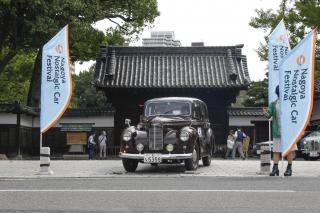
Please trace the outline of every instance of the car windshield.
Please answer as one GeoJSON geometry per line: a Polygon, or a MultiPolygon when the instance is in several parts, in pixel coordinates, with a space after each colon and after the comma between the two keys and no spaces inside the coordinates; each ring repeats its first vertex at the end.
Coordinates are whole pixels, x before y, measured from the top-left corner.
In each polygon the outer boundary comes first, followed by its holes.
{"type": "Polygon", "coordinates": [[[160,102],[152,102],[148,103],[145,109],[145,116],[167,115],[171,115],[175,116],[180,115],[190,115],[191,104],[187,102],[167,101],[162,101],[160,102]]]}

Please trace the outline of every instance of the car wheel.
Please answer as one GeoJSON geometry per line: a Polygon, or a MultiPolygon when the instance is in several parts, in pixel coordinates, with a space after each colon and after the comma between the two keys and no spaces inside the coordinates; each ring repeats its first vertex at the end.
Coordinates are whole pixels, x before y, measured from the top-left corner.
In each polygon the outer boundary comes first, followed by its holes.
{"type": "Polygon", "coordinates": [[[198,147],[197,143],[195,143],[192,154],[192,158],[185,160],[185,166],[186,170],[196,170],[198,168],[199,158],[198,151],[198,147]]]}
{"type": "Polygon", "coordinates": [[[211,155],[208,156],[204,157],[203,156],[202,161],[204,166],[210,166],[211,162],[211,155]]]}
{"type": "Polygon", "coordinates": [[[127,172],[135,172],[136,169],[138,165],[138,161],[129,159],[122,159],[122,162],[124,167],[127,172]]]}
{"type": "Polygon", "coordinates": [[[318,159],[318,157],[309,157],[309,160],[313,161],[317,161],[318,159]]]}

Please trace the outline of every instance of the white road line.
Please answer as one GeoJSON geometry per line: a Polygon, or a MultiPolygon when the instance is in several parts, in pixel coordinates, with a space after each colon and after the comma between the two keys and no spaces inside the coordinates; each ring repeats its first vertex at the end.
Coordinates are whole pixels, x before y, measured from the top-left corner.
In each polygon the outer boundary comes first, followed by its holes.
{"type": "Polygon", "coordinates": [[[89,189],[36,189],[32,190],[26,189],[8,189],[6,190],[0,190],[0,192],[229,192],[250,193],[293,193],[296,191],[290,190],[191,190],[193,189],[187,190],[165,190],[167,189],[160,190],[156,189],[144,190],[134,190],[136,189],[130,190],[116,190],[118,189],[113,190],[109,190],[89,189]]]}

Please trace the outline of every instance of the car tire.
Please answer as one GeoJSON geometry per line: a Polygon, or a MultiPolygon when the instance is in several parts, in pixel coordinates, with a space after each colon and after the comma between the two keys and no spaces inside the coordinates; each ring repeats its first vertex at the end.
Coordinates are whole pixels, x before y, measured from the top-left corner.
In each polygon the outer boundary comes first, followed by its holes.
{"type": "Polygon", "coordinates": [[[122,159],[122,162],[124,167],[127,172],[135,172],[138,165],[138,161],[130,159],[122,159]]]}
{"type": "Polygon", "coordinates": [[[309,160],[312,161],[316,161],[320,158],[318,157],[309,157],[309,160]]]}
{"type": "Polygon", "coordinates": [[[199,151],[197,143],[195,143],[193,148],[192,157],[193,158],[187,159],[185,161],[185,166],[186,170],[196,170],[198,168],[199,160],[199,151]]]}
{"type": "Polygon", "coordinates": [[[202,158],[203,166],[210,166],[211,162],[211,156],[210,155],[202,158]]]}

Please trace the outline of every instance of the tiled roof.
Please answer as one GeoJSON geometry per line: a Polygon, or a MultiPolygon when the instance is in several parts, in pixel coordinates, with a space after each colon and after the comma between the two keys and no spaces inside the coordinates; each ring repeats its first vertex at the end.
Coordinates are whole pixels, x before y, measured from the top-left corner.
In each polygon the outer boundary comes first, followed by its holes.
{"type": "Polygon", "coordinates": [[[247,66],[247,62],[246,57],[241,52],[243,45],[236,46],[212,47],[119,47],[101,46],[101,52],[97,59],[95,77],[94,82],[96,87],[105,88],[186,88],[216,88],[239,87],[244,88],[248,86],[250,82],[247,66]]]}
{"type": "Polygon", "coordinates": [[[262,109],[262,107],[238,107],[236,108],[232,107],[228,109],[228,112],[229,116],[264,116],[262,109]]]}
{"type": "Polygon", "coordinates": [[[36,115],[37,115],[37,112],[33,109],[35,108],[30,107],[17,103],[0,103],[0,112],[12,113],[16,113],[19,112],[23,114],[36,115]]]}
{"type": "MultiPolygon", "coordinates": [[[[82,116],[94,116],[113,115],[115,111],[113,107],[111,106],[106,106],[108,107],[100,108],[68,108],[64,114],[63,116],[65,117],[82,116]]],[[[40,111],[39,108],[24,106],[26,105],[20,104],[18,105],[14,103],[0,103],[0,114],[1,112],[10,113],[17,113],[17,109],[20,109],[20,113],[25,114],[31,115],[38,116],[40,111]]]]}

